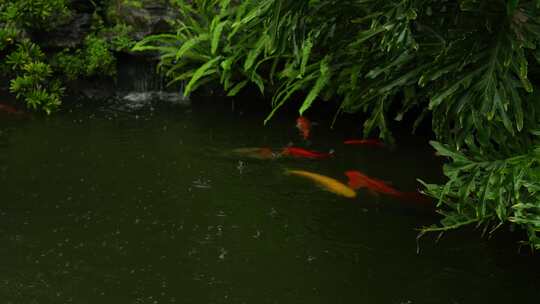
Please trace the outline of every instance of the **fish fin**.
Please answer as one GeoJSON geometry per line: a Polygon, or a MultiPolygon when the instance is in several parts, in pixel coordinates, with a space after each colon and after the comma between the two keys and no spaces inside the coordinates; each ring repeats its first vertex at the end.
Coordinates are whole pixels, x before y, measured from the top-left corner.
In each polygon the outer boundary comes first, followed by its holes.
{"type": "Polygon", "coordinates": [[[400,197],[404,199],[412,201],[423,204],[433,204],[433,202],[431,198],[419,192],[415,191],[413,192],[402,192],[400,197]]]}

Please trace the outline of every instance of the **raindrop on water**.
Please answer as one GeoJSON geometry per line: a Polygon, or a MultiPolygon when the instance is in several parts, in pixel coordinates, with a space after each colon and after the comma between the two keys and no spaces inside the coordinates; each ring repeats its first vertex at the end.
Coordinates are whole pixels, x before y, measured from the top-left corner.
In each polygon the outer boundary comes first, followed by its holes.
{"type": "Polygon", "coordinates": [[[225,248],[220,248],[220,253],[219,258],[220,260],[224,260],[227,253],[228,253],[227,250],[223,249],[225,248]]]}
{"type": "Polygon", "coordinates": [[[240,174],[243,174],[243,172],[246,166],[244,162],[240,160],[239,159],[237,166],[238,167],[236,167],[240,174]]]}
{"type": "Polygon", "coordinates": [[[258,239],[259,238],[261,234],[260,230],[257,230],[255,235],[253,235],[253,238],[258,239]]]}

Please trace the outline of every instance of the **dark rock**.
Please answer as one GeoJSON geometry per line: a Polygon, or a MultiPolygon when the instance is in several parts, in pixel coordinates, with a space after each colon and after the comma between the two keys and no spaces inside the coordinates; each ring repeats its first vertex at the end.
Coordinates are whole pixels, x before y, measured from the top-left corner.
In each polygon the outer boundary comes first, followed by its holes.
{"type": "Polygon", "coordinates": [[[90,31],[92,22],[92,16],[99,1],[95,2],[91,0],[69,0],[69,6],[73,14],[65,23],[58,26],[51,31],[45,33],[41,32],[34,33],[34,40],[38,42],[43,48],[54,49],[73,48],[80,47],[83,43],[85,38],[90,31]]]}
{"type": "Polygon", "coordinates": [[[73,10],[79,13],[85,13],[92,14],[97,6],[102,4],[103,1],[96,0],[94,3],[90,0],[70,0],[70,2],[69,7],[73,10]]]}
{"type": "Polygon", "coordinates": [[[139,40],[148,35],[166,32],[171,30],[170,22],[178,17],[177,9],[172,7],[168,1],[136,1],[136,4],[129,1],[125,1],[117,0],[109,10],[110,11],[108,15],[118,20],[108,20],[118,23],[124,23],[131,26],[135,31],[131,33],[132,39],[139,40]]]}
{"type": "Polygon", "coordinates": [[[73,15],[69,22],[54,29],[53,31],[45,33],[37,33],[34,35],[36,40],[42,47],[50,49],[60,48],[74,48],[82,45],[86,36],[90,31],[92,19],[92,14],[88,13],[78,13],[73,15]]]}

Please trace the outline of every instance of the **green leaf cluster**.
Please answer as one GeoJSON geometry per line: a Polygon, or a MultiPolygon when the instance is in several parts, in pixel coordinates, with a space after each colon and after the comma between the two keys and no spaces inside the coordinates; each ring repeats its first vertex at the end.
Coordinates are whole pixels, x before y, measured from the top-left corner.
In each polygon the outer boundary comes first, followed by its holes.
{"type": "Polygon", "coordinates": [[[0,52],[2,52],[8,47],[13,45],[17,36],[18,36],[18,32],[16,28],[10,27],[2,27],[4,28],[0,28],[0,52]]]}
{"type": "Polygon", "coordinates": [[[443,232],[466,225],[473,224],[483,228],[484,233],[492,233],[499,227],[508,222],[525,227],[531,245],[536,249],[540,249],[540,145],[523,154],[499,159],[496,155],[485,156],[476,151],[467,156],[446,145],[433,141],[432,144],[439,154],[450,158],[452,162],[445,165],[444,170],[449,180],[445,185],[428,184],[421,181],[425,186],[426,192],[438,200],[439,207],[443,207],[439,211],[444,217],[440,226],[423,227],[421,234],[429,232],[443,232]]]}
{"type": "Polygon", "coordinates": [[[130,35],[133,31],[133,28],[130,26],[122,23],[118,23],[113,26],[109,27],[103,27],[98,33],[98,37],[104,38],[108,43],[108,49],[118,52],[123,51],[128,51],[134,46],[135,42],[130,35]]]}
{"type": "Polygon", "coordinates": [[[116,76],[116,59],[114,55],[109,49],[109,44],[105,39],[91,35],[86,37],[83,49],[77,49],[73,51],[67,49],[54,55],[52,62],[53,66],[65,77],[69,80],[75,80],[82,76],[89,77],[99,75],[116,76]]]}
{"type": "Polygon", "coordinates": [[[38,29],[52,29],[57,25],[67,20],[70,16],[70,11],[68,7],[68,1],[64,0],[22,0],[4,1],[0,1],[0,22],[9,24],[15,27],[21,28],[25,28],[33,30],[38,29]]]}
{"type": "Polygon", "coordinates": [[[130,37],[132,30],[129,26],[120,23],[106,24],[100,14],[102,7],[97,5],[104,5],[108,3],[94,2],[95,9],[89,34],[85,37],[84,42],[80,47],[63,49],[49,49],[45,55],[39,45],[31,39],[37,35],[44,35],[60,26],[65,26],[75,13],[69,5],[70,1],[64,0],[42,1],[26,0],[0,1],[0,55],[5,59],[0,62],[0,73],[12,78],[11,85],[11,91],[31,109],[42,110],[49,113],[60,105],[63,88],[62,82],[74,80],[84,77],[103,76],[116,76],[116,60],[114,52],[129,50],[134,43],[130,37]]]}
{"type": "Polygon", "coordinates": [[[64,90],[59,81],[53,78],[53,72],[51,66],[45,62],[45,55],[37,45],[27,40],[25,40],[18,44],[16,50],[8,55],[5,62],[11,67],[16,77],[10,81],[10,91],[15,94],[18,99],[24,100],[27,107],[35,110],[41,109],[49,114],[61,104],[61,98],[64,90]]]}

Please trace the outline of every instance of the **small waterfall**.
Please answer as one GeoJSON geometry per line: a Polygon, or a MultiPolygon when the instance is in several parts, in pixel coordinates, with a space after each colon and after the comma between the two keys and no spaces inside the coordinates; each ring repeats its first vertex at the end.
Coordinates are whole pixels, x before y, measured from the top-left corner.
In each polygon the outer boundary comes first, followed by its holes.
{"type": "Polygon", "coordinates": [[[156,68],[157,62],[146,58],[130,56],[119,60],[118,71],[118,81],[116,85],[122,105],[128,109],[137,110],[159,102],[176,105],[189,105],[189,99],[183,94],[184,90],[183,84],[172,86],[168,88],[165,87],[166,83],[165,77],[157,72],[156,68]]]}

